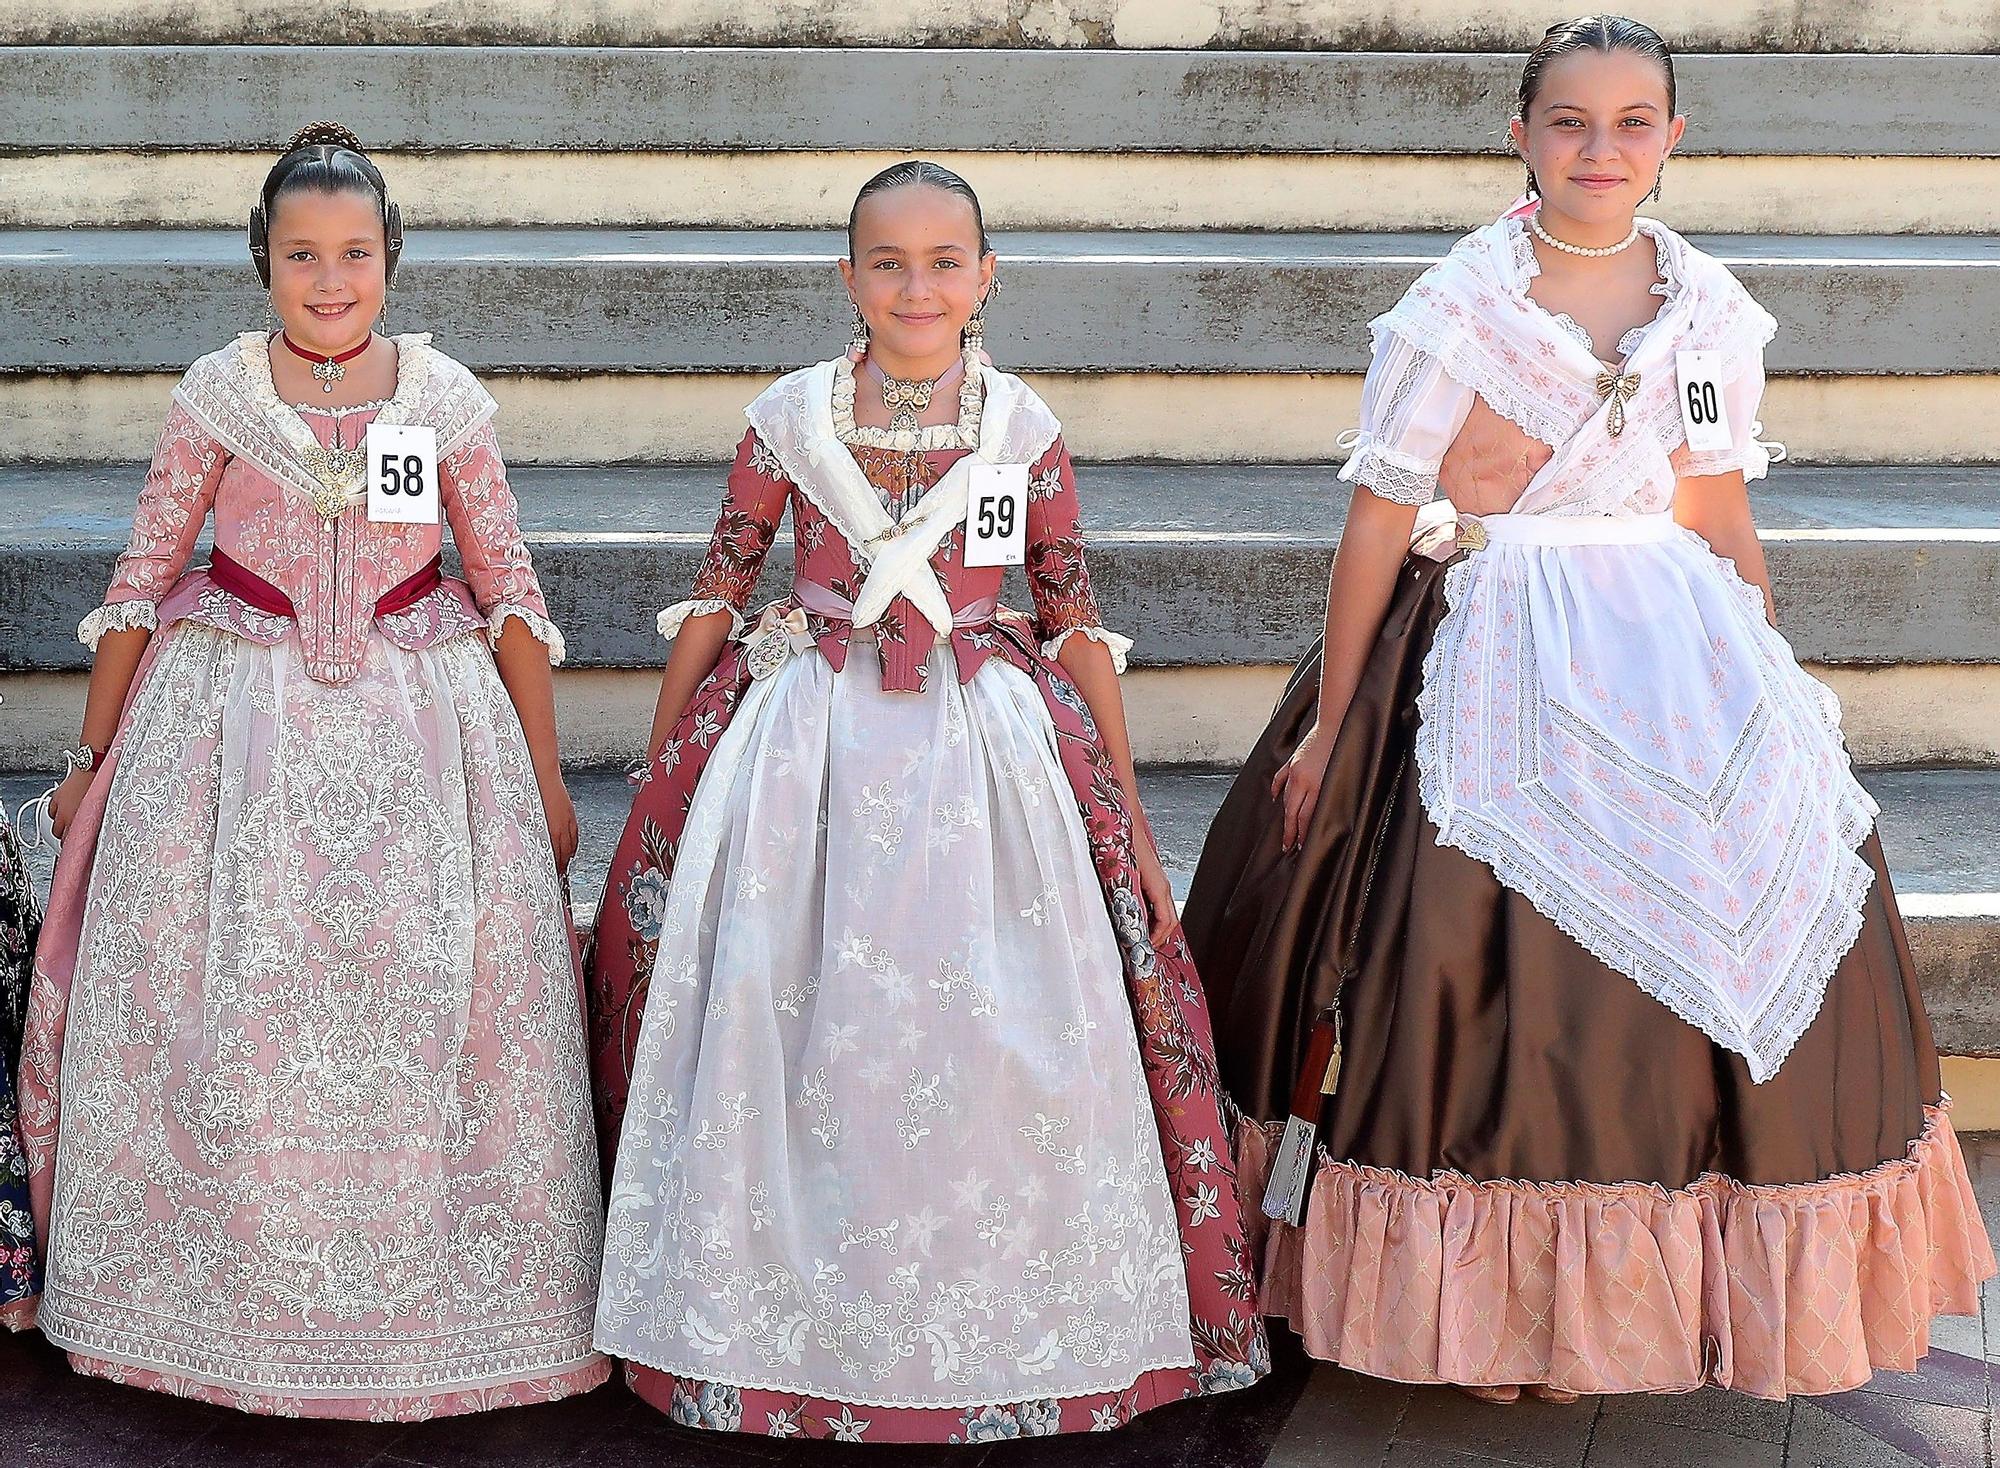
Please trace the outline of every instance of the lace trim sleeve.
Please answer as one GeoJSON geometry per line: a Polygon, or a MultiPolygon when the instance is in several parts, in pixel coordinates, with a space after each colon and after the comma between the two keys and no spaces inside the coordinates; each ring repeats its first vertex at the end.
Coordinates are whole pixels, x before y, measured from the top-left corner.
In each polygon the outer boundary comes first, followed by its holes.
{"type": "Polygon", "coordinates": [[[1360,428],[1342,436],[1341,445],[1354,450],[1338,476],[1343,483],[1358,483],[1380,498],[1403,505],[1422,506],[1436,497],[1439,465],[1472,408],[1473,392],[1449,376],[1438,358],[1421,350],[1395,331],[1381,334],[1363,387],[1360,428]]]}
{"type": "Polygon", "coordinates": [[[95,653],[104,635],[110,632],[143,628],[149,631],[157,630],[158,608],[156,601],[140,599],[129,599],[101,605],[80,623],[77,634],[80,642],[95,653]]]}
{"type": "Polygon", "coordinates": [[[567,657],[566,643],[559,629],[543,612],[535,608],[511,603],[500,603],[491,608],[488,615],[488,633],[490,644],[497,649],[506,620],[511,617],[521,620],[533,636],[546,647],[551,666],[560,666],[567,657]]]}
{"type": "Polygon", "coordinates": [[[658,613],[656,624],[659,636],[670,641],[676,637],[689,618],[727,611],[731,618],[730,638],[740,637],[745,625],[745,620],[737,606],[722,598],[708,598],[680,602],[658,613]]]}
{"type": "Polygon", "coordinates": [[[1129,652],[1134,643],[1131,638],[1096,625],[1084,626],[1070,626],[1042,646],[1043,656],[1051,661],[1058,661],[1063,647],[1072,636],[1081,635],[1106,647],[1111,653],[1115,672],[1122,675],[1127,669],[1129,652]]]}

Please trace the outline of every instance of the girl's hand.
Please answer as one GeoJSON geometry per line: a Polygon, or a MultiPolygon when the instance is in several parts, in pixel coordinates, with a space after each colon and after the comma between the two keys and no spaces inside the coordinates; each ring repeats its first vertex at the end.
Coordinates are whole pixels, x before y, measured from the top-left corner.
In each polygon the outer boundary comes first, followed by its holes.
{"type": "Polygon", "coordinates": [[[1141,823],[1134,833],[1134,851],[1139,874],[1141,891],[1151,915],[1150,938],[1156,949],[1164,944],[1180,923],[1170,883],[1149,831],[1141,823]]]}
{"type": "Polygon", "coordinates": [[[76,769],[58,785],[49,800],[49,809],[54,837],[60,841],[66,834],[77,811],[88,792],[96,773],[94,769],[76,769]]]}
{"type": "Polygon", "coordinates": [[[1283,810],[1282,850],[1293,851],[1301,848],[1319,797],[1334,740],[1321,723],[1315,722],[1290,757],[1273,778],[1271,789],[1272,797],[1281,802],[1283,810]]]}
{"type": "Polygon", "coordinates": [[[540,780],[540,791],[549,830],[555,865],[559,875],[566,873],[576,853],[580,839],[578,822],[572,799],[558,772],[540,780]]]}

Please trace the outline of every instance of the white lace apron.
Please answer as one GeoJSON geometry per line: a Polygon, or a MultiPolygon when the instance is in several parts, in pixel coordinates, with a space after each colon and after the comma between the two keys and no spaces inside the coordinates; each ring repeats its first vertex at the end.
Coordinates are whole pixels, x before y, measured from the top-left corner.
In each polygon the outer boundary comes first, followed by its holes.
{"type": "Polygon", "coordinates": [[[1586,949],[1745,1061],[1757,1082],[1770,1078],[1818,1011],[1828,979],[1858,933],[1871,870],[1858,853],[1877,811],[1850,771],[1832,693],[1800,669],[1785,639],[1765,622],[1762,596],[1669,515],[1677,475],[1669,456],[1682,445],[1675,351],[1719,350],[1732,380],[1755,369],[1774,324],[1721,267],[1650,221],[1675,278],[1668,302],[1621,369],[1639,376],[1622,434],[1612,436],[1594,386],[1603,364],[1526,295],[1519,224],[1505,220],[1469,237],[1374,328],[1443,361],[1448,374],[1556,451],[1507,514],[1481,518],[1460,543],[1483,544],[1446,575],[1447,610],[1425,664],[1416,750],[1422,802],[1443,841],[1479,859],[1586,949]]]}

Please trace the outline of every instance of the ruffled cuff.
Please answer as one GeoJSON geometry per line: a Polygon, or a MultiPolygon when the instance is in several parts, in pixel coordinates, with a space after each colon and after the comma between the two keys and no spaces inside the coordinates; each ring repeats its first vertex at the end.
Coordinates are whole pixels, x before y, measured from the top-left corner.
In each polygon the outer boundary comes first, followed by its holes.
{"type": "Polygon", "coordinates": [[[1741,471],[1747,483],[1766,477],[1770,464],[1783,462],[1787,456],[1786,446],[1780,442],[1759,440],[1763,427],[1762,422],[1752,422],[1748,443],[1721,450],[1700,452],[1689,450],[1676,471],[1681,477],[1700,477],[1741,471]]]}
{"type": "Polygon", "coordinates": [[[745,626],[745,621],[740,611],[730,602],[722,599],[706,599],[681,602],[660,612],[657,618],[657,631],[662,638],[670,640],[676,637],[687,619],[727,610],[731,617],[730,638],[740,637],[745,626]]]}
{"type": "Polygon", "coordinates": [[[1406,506],[1421,506],[1435,499],[1438,486],[1438,466],[1400,456],[1372,440],[1367,434],[1357,434],[1354,451],[1337,475],[1341,482],[1360,483],[1379,498],[1406,506]]]}
{"type": "Polygon", "coordinates": [[[80,642],[95,653],[104,634],[138,628],[155,631],[158,624],[158,604],[151,600],[133,599],[105,604],[91,613],[80,623],[77,634],[80,642]]]}
{"type": "Polygon", "coordinates": [[[1126,671],[1129,651],[1133,644],[1133,639],[1097,626],[1075,626],[1062,631],[1053,639],[1043,644],[1043,657],[1056,662],[1064,645],[1072,636],[1080,634],[1106,647],[1111,653],[1115,673],[1122,674],[1126,671]]]}
{"type": "Polygon", "coordinates": [[[531,608],[509,603],[502,603],[492,608],[488,614],[488,634],[491,645],[497,649],[506,620],[511,617],[521,620],[533,636],[546,647],[551,666],[560,666],[567,657],[566,643],[559,629],[543,614],[531,608]]]}

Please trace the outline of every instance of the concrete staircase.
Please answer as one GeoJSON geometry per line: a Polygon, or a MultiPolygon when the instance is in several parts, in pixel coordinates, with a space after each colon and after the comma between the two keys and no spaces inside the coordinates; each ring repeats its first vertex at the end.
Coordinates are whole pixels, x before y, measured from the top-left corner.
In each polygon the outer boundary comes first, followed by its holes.
{"type": "MultiPolygon", "coordinates": [[[[845,309],[831,266],[853,187],[909,147],[944,160],[981,188],[1008,282],[988,337],[1001,364],[1024,371],[1067,421],[1108,620],[1139,636],[1126,696],[1177,870],[1189,869],[1223,781],[1187,767],[1238,760],[1315,625],[1344,497],[1327,462],[1357,410],[1368,320],[1459,233],[1504,208],[1520,179],[1503,146],[1519,55],[1549,18],[1539,6],[1055,0],[640,5],[635,1],[223,6],[0,0],[0,32],[34,43],[0,53],[0,520],[0,768],[33,769],[75,728],[86,660],[70,631],[100,593],[173,380],[184,363],[266,316],[241,244],[241,217],[276,144],[310,117],[344,119],[375,147],[405,209],[411,238],[392,328],[431,329],[494,388],[530,534],[575,659],[558,680],[566,749],[586,766],[623,761],[642,743],[658,675],[650,613],[681,595],[702,550],[743,405],[775,372],[838,349],[845,309]]],[[[1727,260],[1781,320],[1763,423],[1794,455],[1756,494],[1787,635],[1844,699],[1851,745],[1885,806],[1885,833],[1948,1049],[1972,1057],[2000,1046],[2000,372],[2000,12],[1986,5],[1699,4],[1683,9],[1682,94],[1691,127],[1657,212],[1727,260]]],[[[617,780],[579,776],[600,867],[623,809],[617,780]]]]}

